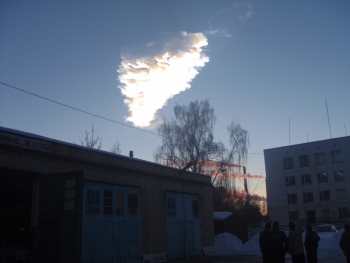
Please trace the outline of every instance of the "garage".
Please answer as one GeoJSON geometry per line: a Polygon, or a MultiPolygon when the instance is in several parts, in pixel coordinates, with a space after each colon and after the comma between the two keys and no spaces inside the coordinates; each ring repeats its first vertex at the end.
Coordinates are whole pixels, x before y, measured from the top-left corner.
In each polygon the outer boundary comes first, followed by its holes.
{"type": "Polygon", "coordinates": [[[214,245],[214,232],[211,177],[189,172],[126,156],[89,148],[11,129],[0,127],[0,192],[1,200],[0,205],[1,235],[13,235],[27,237],[29,250],[25,256],[34,262],[68,263],[73,262],[126,262],[155,261],[200,255],[205,248],[214,245]]]}

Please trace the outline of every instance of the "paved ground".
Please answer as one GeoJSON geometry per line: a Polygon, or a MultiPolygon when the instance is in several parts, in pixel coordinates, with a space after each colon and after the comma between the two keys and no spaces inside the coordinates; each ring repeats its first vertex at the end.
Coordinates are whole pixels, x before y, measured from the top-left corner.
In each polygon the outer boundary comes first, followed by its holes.
{"type": "MultiPolygon", "coordinates": [[[[196,257],[183,259],[167,261],[169,263],[231,263],[229,262],[236,263],[261,263],[262,261],[263,260],[259,257],[247,256],[199,256],[201,257],[196,257]]],[[[333,259],[319,258],[317,263],[346,263],[346,259],[333,259]]],[[[291,258],[286,257],[286,259],[285,263],[292,263],[291,258]]]]}

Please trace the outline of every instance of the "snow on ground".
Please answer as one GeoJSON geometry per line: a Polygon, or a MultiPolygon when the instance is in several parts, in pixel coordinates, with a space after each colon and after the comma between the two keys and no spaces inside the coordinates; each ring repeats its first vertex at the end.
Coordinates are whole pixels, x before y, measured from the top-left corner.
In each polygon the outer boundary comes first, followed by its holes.
{"type": "MultiPolygon", "coordinates": [[[[215,242],[214,246],[209,250],[215,255],[240,255],[261,256],[259,244],[259,233],[255,234],[251,239],[244,244],[242,244],[242,241],[235,236],[231,234],[227,233],[223,233],[215,236],[215,242]]],[[[319,235],[321,239],[319,240],[318,255],[319,258],[345,258],[342,251],[339,246],[339,241],[342,234],[344,230],[342,229],[338,232],[325,235],[319,235]]],[[[286,257],[291,257],[287,252],[286,257]]],[[[303,241],[304,239],[304,234],[303,235],[303,241]]]]}

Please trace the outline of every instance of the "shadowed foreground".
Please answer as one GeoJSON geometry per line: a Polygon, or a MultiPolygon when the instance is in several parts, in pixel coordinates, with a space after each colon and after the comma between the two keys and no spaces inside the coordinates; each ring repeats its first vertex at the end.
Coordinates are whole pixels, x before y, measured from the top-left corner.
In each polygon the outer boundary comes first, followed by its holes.
{"type": "MultiPolygon", "coordinates": [[[[170,263],[200,263],[198,262],[205,263],[227,263],[231,262],[244,263],[259,263],[263,262],[261,257],[236,255],[237,256],[204,256],[188,258],[168,261],[170,263]]],[[[318,261],[320,263],[345,263],[346,259],[323,258],[319,258],[318,261]]],[[[292,263],[291,259],[290,257],[286,257],[286,259],[285,263],[292,263]]]]}

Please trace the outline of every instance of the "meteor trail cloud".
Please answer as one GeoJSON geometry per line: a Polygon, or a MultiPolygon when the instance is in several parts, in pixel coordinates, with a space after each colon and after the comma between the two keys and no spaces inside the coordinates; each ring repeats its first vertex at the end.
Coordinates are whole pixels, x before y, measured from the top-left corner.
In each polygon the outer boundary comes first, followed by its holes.
{"type": "Polygon", "coordinates": [[[183,31],[179,33],[165,34],[160,40],[140,46],[134,46],[124,49],[121,54],[122,61],[117,71],[119,75],[120,88],[122,93],[125,97],[124,102],[129,108],[129,116],[125,119],[139,127],[146,127],[150,126],[152,121],[155,120],[157,111],[166,105],[167,101],[177,94],[191,87],[190,83],[199,72],[200,68],[204,66],[209,60],[208,56],[202,52],[202,47],[209,45],[207,39],[203,33],[188,33],[183,31]]]}

